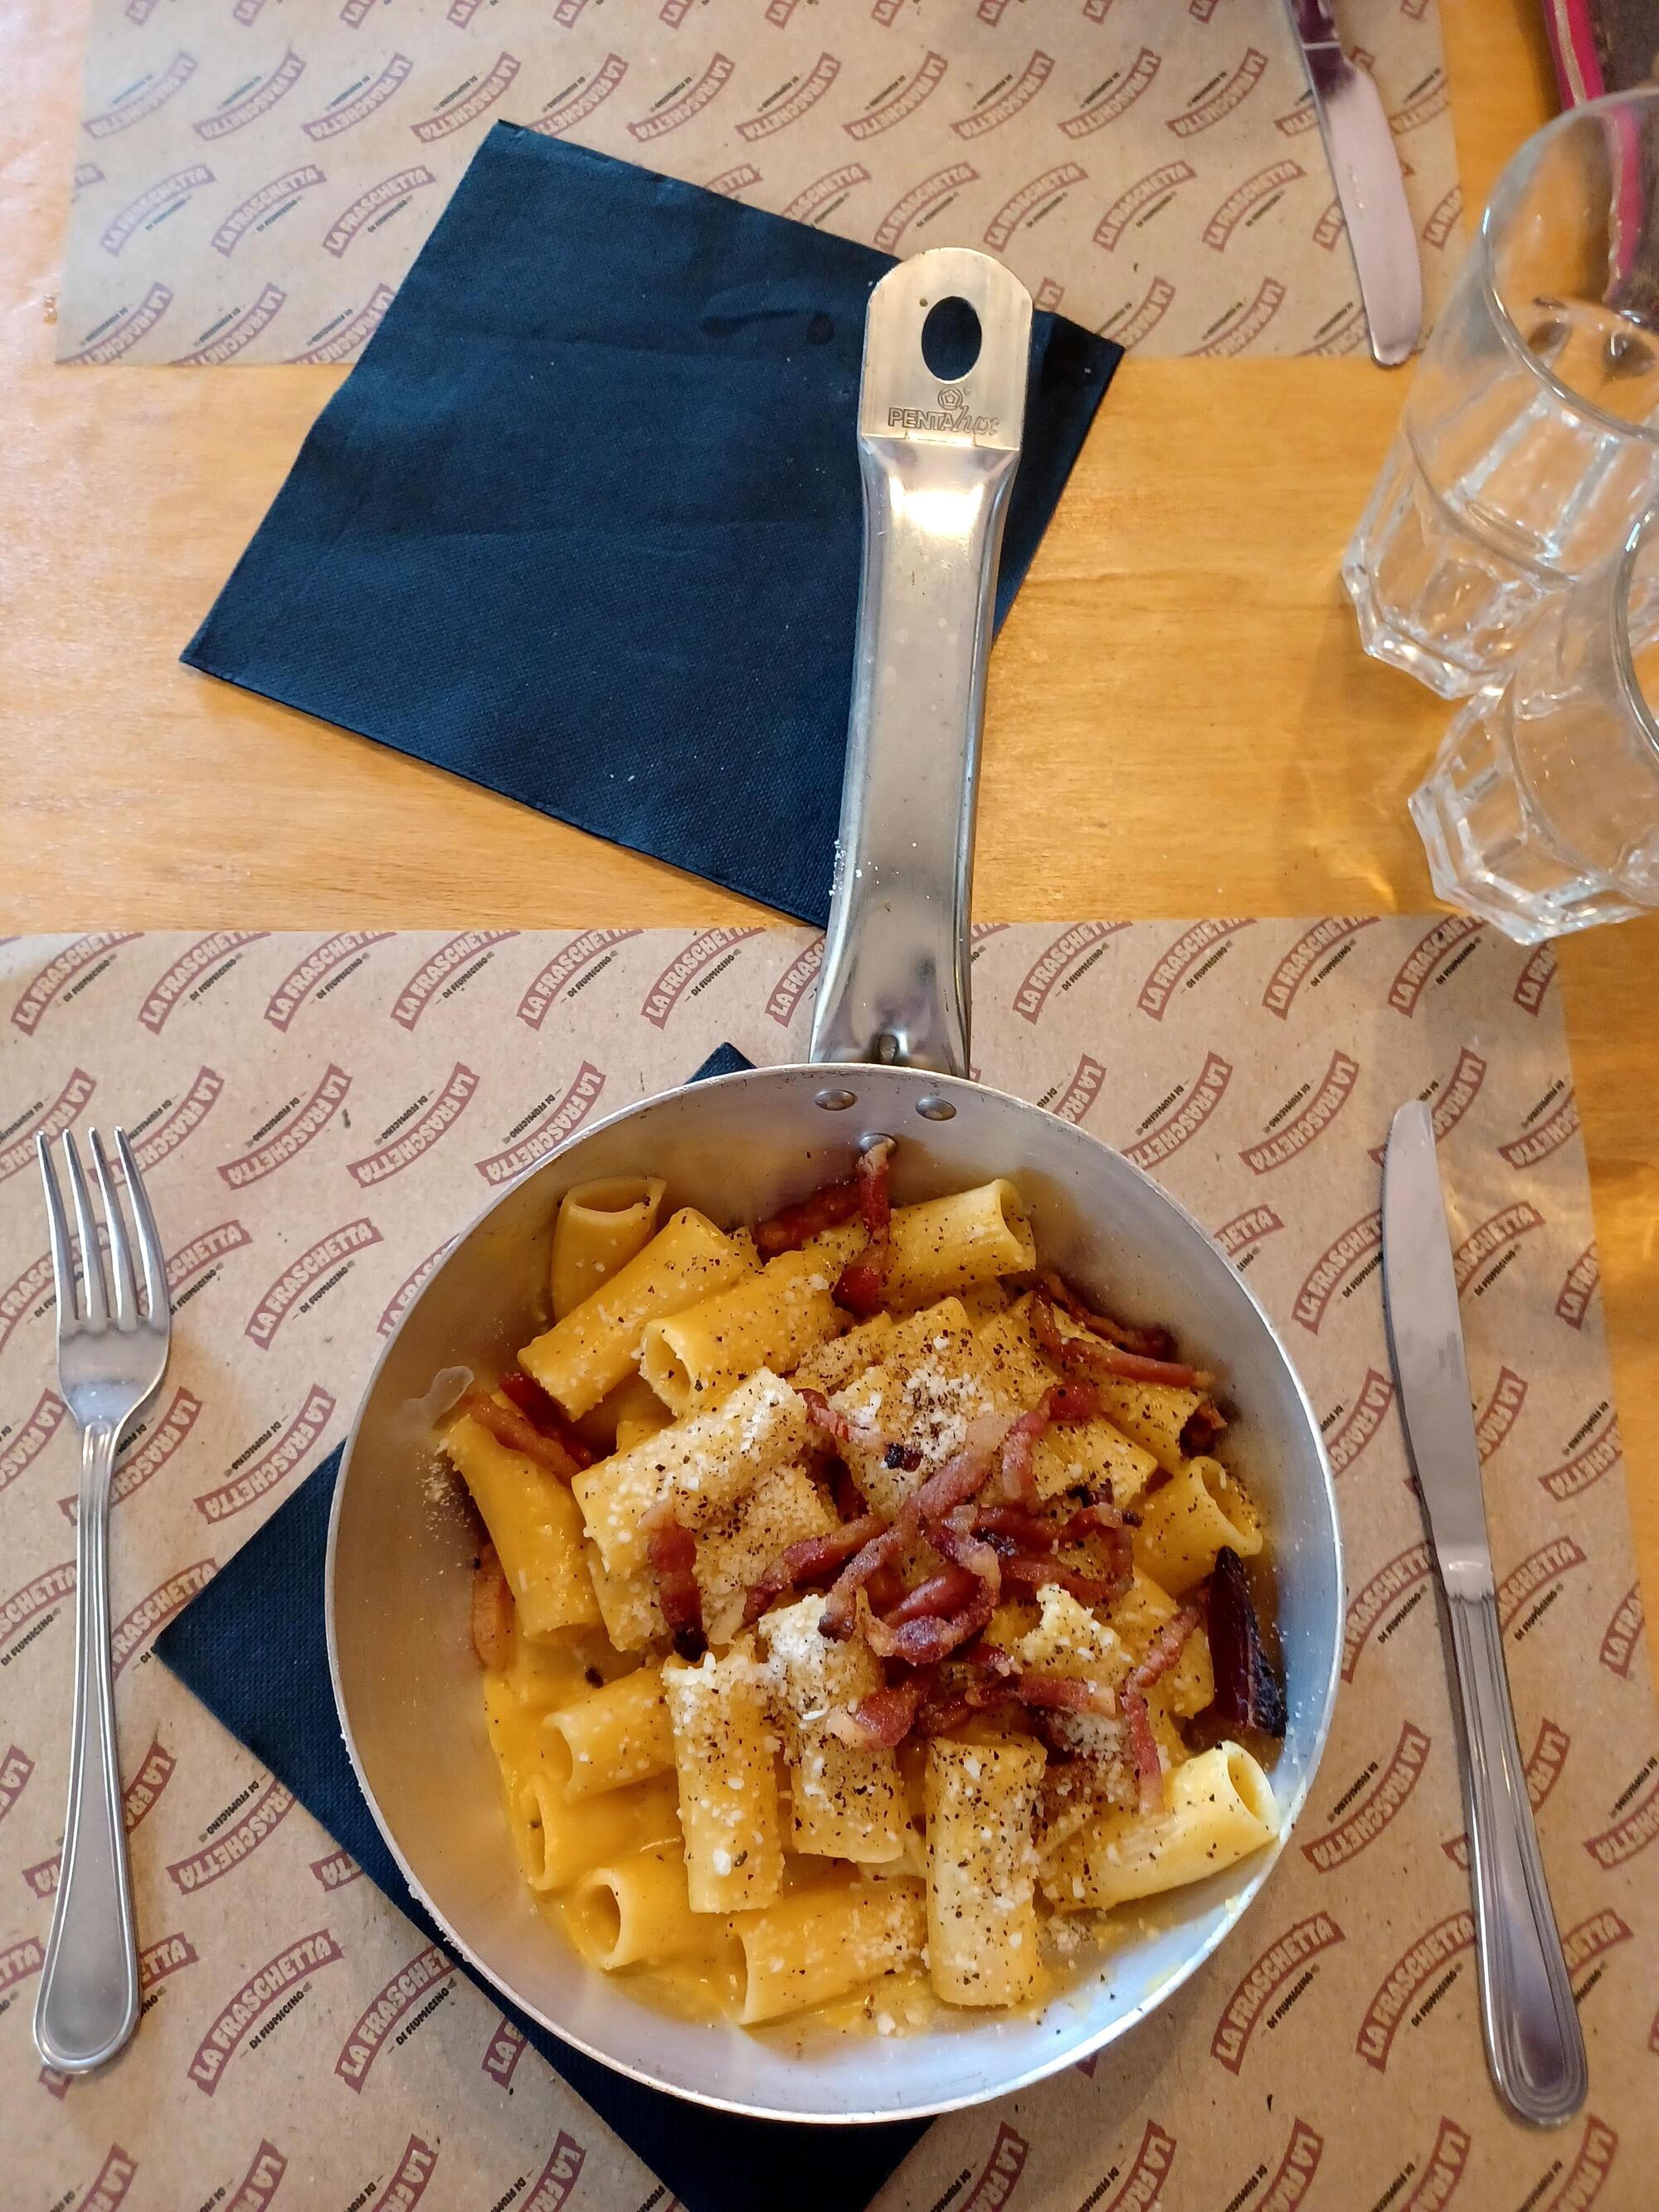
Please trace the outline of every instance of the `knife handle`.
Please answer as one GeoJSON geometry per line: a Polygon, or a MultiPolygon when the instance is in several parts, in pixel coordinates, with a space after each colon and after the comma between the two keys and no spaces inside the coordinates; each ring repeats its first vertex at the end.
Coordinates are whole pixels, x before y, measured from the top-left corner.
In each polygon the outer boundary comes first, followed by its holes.
{"type": "Polygon", "coordinates": [[[1489,1568],[1478,1590],[1446,1593],[1463,1736],[1462,1780],[1475,1919],[1480,2001],[1489,2066],[1498,2094],[1518,2118],[1538,2126],[1559,2125],[1578,2110],[1587,2094],[1588,2070],[1583,2039],[1543,1871],[1516,1729],[1489,1568]]]}

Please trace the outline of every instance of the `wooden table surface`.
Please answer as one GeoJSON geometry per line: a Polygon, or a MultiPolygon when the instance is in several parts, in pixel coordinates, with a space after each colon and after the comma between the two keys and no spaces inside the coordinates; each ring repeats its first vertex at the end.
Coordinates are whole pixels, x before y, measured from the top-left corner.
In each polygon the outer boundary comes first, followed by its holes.
{"type": "MultiPolygon", "coordinates": [[[[54,0],[0,3],[0,929],[19,933],[93,927],[708,924],[750,912],[743,900],[180,667],[177,659],[343,370],[53,368],[52,325],[79,99],[85,11],[54,0]]],[[[1426,909],[1435,902],[1405,805],[1448,718],[1442,702],[1363,658],[1337,574],[1340,553],[1394,428],[1404,382],[1363,361],[1130,362],[1122,367],[992,662],[975,907],[984,919],[1426,909]]],[[[1659,960],[1659,916],[1567,940],[1560,950],[1648,1612],[1659,1608],[1659,1029],[1643,978],[1659,960]]],[[[1476,210],[1509,154],[1554,106],[1537,0],[1442,0],[1466,205],[1476,210]]]]}

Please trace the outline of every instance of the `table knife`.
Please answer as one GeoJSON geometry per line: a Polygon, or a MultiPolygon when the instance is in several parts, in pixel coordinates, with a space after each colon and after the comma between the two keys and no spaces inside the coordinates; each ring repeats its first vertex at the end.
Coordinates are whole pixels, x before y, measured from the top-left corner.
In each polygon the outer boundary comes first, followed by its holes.
{"type": "Polygon", "coordinates": [[[1341,206],[1376,362],[1384,366],[1395,366],[1408,358],[1419,336],[1423,307],[1421,270],[1417,237],[1406,197],[1398,154],[1379,94],[1371,77],[1344,53],[1328,0],[1285,0],[1299,41],[1328,159],[1341,206]]]}
{"type": "Polygon", "coordinates": [[[1455,1274],[1430,1110],[1413,1100],[1395,1113],[1384,1158],[1382,1273],[1389,1340],[1407,1442],[1445,1604],[1460,1719],[1461,1768],[1474,1901],[1481,2013],[1488,2063],[1498,2094],[1517,2118],[1539,2126],[1563,2124],[1583,2105],[1588,2085],[1586,2053],[1532,1820],[1504,1664],[1455,1274]]]}

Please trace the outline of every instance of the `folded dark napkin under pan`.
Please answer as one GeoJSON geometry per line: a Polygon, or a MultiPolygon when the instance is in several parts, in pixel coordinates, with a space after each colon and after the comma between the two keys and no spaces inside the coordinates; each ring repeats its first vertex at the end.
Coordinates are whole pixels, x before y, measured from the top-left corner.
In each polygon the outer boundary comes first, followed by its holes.
{"type": "MultiPolygon", "coordinates": [[[[356,368],[314,424],[284,485],[183,658],[192,665],[442,767],[603,837],[665,860],[808,921],[825,919],[840,794],[861,558],[856,410],[866,303],[890,258],[716,194],[509,125],[496,125],[481,147],[356,368]]],[[[1049,313],[1036,316],[1024,452],[1007,523],[996,605],[1000,623],[1025,574],[1120,356],[1119,348],[1049,313]]]]}

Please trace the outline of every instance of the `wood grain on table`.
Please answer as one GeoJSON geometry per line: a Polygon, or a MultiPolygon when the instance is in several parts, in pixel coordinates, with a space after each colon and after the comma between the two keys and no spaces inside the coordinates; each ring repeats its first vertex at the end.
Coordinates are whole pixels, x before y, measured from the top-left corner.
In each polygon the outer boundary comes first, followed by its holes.
{"type": "MultiPolygon", "coordinates": [[[[15,933],[92,927],[707,924],[751,911],[741,899],[181,667],[177,659],[343,370],[53,368],[52,322],[78,111],[84,11],[54,0],[0,3],[0,927],[15,933]]],[[[1364,659],[1337,576],[1339,558],[1395,425],[1404,379],[1361,361],[1129,362],[1121,370],[993,659],[978,847],[975,910],[986,919],[1425,909],[1435,903],[1405,804],[1449,717],[1441,702],[1364,659]]],[[[1659,1610],[1659,1030],[1650,981],[1659,961],[1659,917],[1569,939],[1559,947],[1648,1613],[1659,1610]]],[[[1477,210],[1504,159],[1554,105],[1536,0],[1441,0],[1466,206],[1477,210]]]]}

